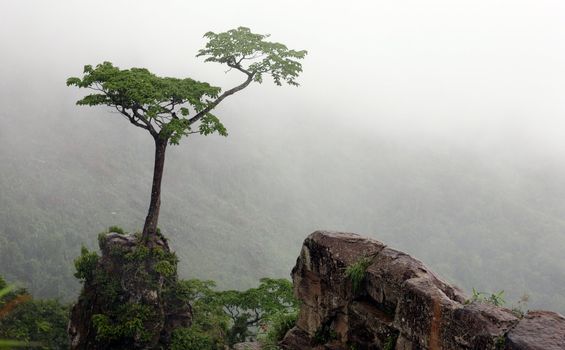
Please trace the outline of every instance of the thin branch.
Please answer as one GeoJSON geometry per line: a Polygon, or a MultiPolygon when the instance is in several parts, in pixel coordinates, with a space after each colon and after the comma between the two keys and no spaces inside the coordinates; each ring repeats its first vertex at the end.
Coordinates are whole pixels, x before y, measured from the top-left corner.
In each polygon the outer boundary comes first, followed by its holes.
{"type": "Polygon", "coordinates": [[[135,118],[128,113],[123,106],[121,110],[120,111],[119,106],[115,105],[117,106],[114,106],[118,112],[131,122],[134,125],[139,127],[150,131],[148,127],[146,125],[142,124],[135,120],[135,118]]]}
{"type": "Polygon", "coordinates": [[[257,309],[254,309],[253,311],[255,315],[255,318],[246,322],[248,326],[251,325],[253,325],[260,321],[262,319],[262,315],[260,315],[257,309]]]}
{"type": "Polygon", "coordinates": [[[245,55],[240,58],[238,62],[235,64],[239,65],[243,60],[252,60],[260,58],[267,56],[267,54],[263,53],[259,53],[255,55],[250,57],[245,56],[245,55]]]}
{"type": "Polygon", "coordinates": [[[242,90],[248,86],[253,80],[255,72],[250,72],[244,69],[240,66],[238,66],[228,63],[228,67],[229,66],[238,70],[242,72],[247,75],[247,79],[241,84],[233,88],[226,91],[222,94],[205,108],[199,112],[193,117],[188,120],[188,125],[191,125],[198,121],[213,109],[228,96],[232,95],[237,92],[242,90]]]}
{"type": "Polygon", "coordinates": [[[148,127],[146,128],[154,138],[158,137],[159,134],[155,129],[149,120],[148,120],[141,114],[136,110],[138,109],[142,109],[143,111],[143,107],[136,105],[131,109],[133,113],[134,117],[138,118],[144,125],[148,127]]]}

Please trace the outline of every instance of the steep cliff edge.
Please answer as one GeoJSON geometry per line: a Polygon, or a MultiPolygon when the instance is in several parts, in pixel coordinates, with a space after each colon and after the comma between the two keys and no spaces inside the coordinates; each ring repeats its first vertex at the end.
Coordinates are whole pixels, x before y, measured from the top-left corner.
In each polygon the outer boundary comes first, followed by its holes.
{"type": "Polygon", "coordinates": [[[283,348],[291,350],[320,349],[368,349],[402,350],[495,349],[520,350],[525,349],[542,350],[565,349],[565,317],[549,311],[530,311],[521,319],[507,309],[480,302],[469,303],[468,298],[461,290],[444,282],[421,262],[402,252],[389,248],[380,242],[349,233],[319,232],[312,233],[305,241],[292,274],[295,295],[302,303],[297,324],[285,337],[281,344],[283,348]],[[346,272],[347,268],[364,261],[362,277],[356,279],[346,272]]]}

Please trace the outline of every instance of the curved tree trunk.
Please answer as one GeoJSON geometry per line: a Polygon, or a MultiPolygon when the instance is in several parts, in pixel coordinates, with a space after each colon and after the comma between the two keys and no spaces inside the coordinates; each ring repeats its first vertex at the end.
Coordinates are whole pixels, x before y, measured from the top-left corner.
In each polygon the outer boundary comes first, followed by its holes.
{"type": "Polygon", "coordinates": [[[159,137],[155,137],[155,152],[154,169],[152,187],[150,204],[147,216],[145,222],[142,235],[144,241],[151,245],[157,238],[157,228],[160,206],[161,185],[165,159],[165,153],[167,145],[167,139],[164,140],[159,137]]]}

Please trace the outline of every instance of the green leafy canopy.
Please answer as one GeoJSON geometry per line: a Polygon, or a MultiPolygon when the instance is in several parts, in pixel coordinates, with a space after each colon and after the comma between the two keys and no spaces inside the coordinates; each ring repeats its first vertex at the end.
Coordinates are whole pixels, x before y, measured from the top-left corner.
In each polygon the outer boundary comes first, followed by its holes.
{"type": "Polygon", "coordinates": [[[178,144],[182,137],[195,133],[206,135],[214,133],[227,136],[227,130],[218,118],[210,113],[223,99],[245,88],[253,81],[261,83],[265,74],[270,75],[276,84],[281,86],[283,81],[290,85],[298,85],[296,79],[302,70],[299,60],[305,57],[307,51],[297,51],[289,49],[283,44],[264,40],[269,35],[255,34],[244,26],[218,34],[209,31],[204,37],[208,39],[204,49],[199,50],[197,56],[206,56],[205,62],[218,62],[224,64],[245,74],[246,80],[241,84],[223,92],[220,88],[206,83],[187,78],[160,77],[143,68],[120,69],[109,62],[104,62],[95,66],[88,65],[84,67],[83,78],[72,77],[67,80],[67,85],[90,89],[94,92],[78,100],[76,104],[89,106],[104,105],[115,108],[120,115],[136,126],[148,130],[155,140],[167,141],[172,144],[178,144]],[[198,129],[194,132],[191,126],[198,122],[198,129]]]}
{"type": "Polygon", "coordinates": [[[264,73],[270,75],[277,85],[281,85],[283,81],[291,85],[299,85],[295,80],[302,71],[300,60],[306,56],[307,51],[303,50],[298,51],[289,49],[283,44],[264,40],[270,35],[255,34],[251,32],[249,28],[239,27],[222,33],[208,32],[203,36],[209,40],[204,49],[200,50],[197,56],[207,56],[205,62],[219,62],[252,75],[255,82],[262,82],[264,73]]]}
{"type": "MultiPolygon", "coordinates": [[[[182,136],[186,136],[191,130],[188,116],[191,110],[195,112],[201,112],[211,103],[211,99],[217,98],[221,89],[206,83],[187,78],[182,79],[166,77],[159,77],[143,68],[120,69],[109,62],[104,62],[93,67],[87,64],[84,68],[84,74],[82,78],[72,77],[67,80],[67,85],[90,89],[95,92],[77,100],[77,104],[90,106],[105,105],[113,107],[123,116],[133,124],[149,131],[154,136],[158,136],[164,139],[169,139],[172,144],[177,144],[182,136]]],[[[225,135],[225,129],[218,119],[207,113],[202,117],[201,130],[204,135],[215,132],[225,135]]]]}

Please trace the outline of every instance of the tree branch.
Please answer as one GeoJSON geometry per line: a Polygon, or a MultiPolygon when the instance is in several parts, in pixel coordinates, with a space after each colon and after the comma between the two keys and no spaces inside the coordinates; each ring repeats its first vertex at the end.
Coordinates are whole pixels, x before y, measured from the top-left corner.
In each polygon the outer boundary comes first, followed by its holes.
{"type": "Polygon", "coordinates": [[[136,105],[134,105],[131,109],[135,118],[137,118],[142,121],[146,128],[154,138],[158,137],[159,133],[158,133],[150,122],[150,121],[146,119],[143,115],[138,112],[138,109],[144,110],[142,106],[136,105]]]}
{"type": "Polygon", "coordinates": [[[192,125],[198,121],[213,109],[227,97],[237,92],[242,90],[248,86],[253,80],[255,74],[254,72],[250,72],[242,68],[240,65],[228,63],[228,67],[229,66],[242,72],[247,75],[247,79],[241,84],[233,88],[228,90],[223,93],[207,107],[188,120],[188,125],[192,125]]]}
{"type": "Polygon", "coordinates": [[[257,323],[262,320],[262,315],[260,315],[258,310],[256,309],[253,310],[253,311],[255,315],[255,318],[251,320],[248,320],[246,323],[248,326],[253,325],[257,323]]]}
{"type": "Polygon", "coordinates": [[[140,127],[144,129],[149,130],[149,129],[146,125],[142,124],[135,120],[136,119],[132,116],[122,107],[121,111],[120,109],[117,105],[115,106],[114,106],[118,112],[124,116],[134,125],[140,127]]]}

